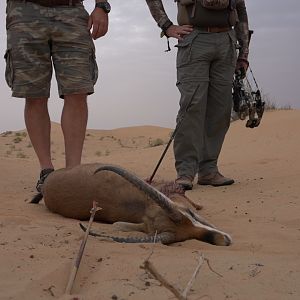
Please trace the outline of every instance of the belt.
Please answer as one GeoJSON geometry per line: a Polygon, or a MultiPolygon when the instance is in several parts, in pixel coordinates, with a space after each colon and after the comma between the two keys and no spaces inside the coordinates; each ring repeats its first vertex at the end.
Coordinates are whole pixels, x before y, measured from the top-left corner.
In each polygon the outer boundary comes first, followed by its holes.
{"type": "Polygon", "coordinates": [[[8,0],[10,1],[27,2],[31,2],[39,5],[48,7],[61,6],[73,6],[77,4],[82,3],[83,0],[8,0]]]}
{"type": "Polygon", "coordinates": [[[215,33],[226,32],[231,30],[233,28],[228,26],[229,27],[197,27],[195,28],[206,32],[215,33]]]}

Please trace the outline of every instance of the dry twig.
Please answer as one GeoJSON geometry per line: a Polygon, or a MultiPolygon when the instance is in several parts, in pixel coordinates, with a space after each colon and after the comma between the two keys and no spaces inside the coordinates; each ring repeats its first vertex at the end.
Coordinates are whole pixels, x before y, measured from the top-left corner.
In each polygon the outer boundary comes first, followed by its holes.
{"type": "Polygon", "coordinates": [[[170,291],[175,295],[177,299],[182,300],[186,300],[179,291],[164,278],[156,269],[150,261],[144,261],[143,265],[142,269],[143,268],[146,270],[157,280],[166,288],[170,291]]]}
{"type": "Polygon", "coordinates": [[[187,299],[187,295],[192,287],[197,276],[203,264],[205,259],[204,259],[202,254],[200,252],[199,260],[198,264],[191,278],[183,292],[182,295],[184,299],[187,299]]]}
{"type": "Polygon", "coordinates": [[[165,279],[162,276],[156,269],[150,261],[149,261],[154,252],[154,248],[156,243],[157,232],[156,231],[155,235],[152,248],[150,253],[146,260],[144,261],[142,266],[140,267],[147,271],[157,280],[165,287],[171,291],[179,300],[184,300],[181,296],[180,292],[165,279]]]}
{"type": "Polygon", "coordinates": [[[214,273],[220,277],[222,277],[224,276],[219,273],[213,270],[208,259],[206,258],[203,259],[206,261],[206,262],[210,270],[214,273]]]}
{"type": "Polygon", "coordinates": [[[193,285],[197,277],[204,262],[206,262],[210,270],[214,273],[221,277],[223,277],[223,276],[212,269],[211,267],[208,259],[204,257],[201,253],[199,255],[198,264],[193,274],[186,287],[182,293],[165,279],[156,269],[153,265],[149,260],[153,253],[154,249],[155,241],[150,254],[141,267],[147,271],[166,288],[173,293],[176,298],[180,300],[187,300],[187,296],[193,285]]]}
{"type": "Polygon", "coordinates": [[[157,234],[157,230],[155,233],[153,242],[150,254],[149,255],[145,261],[149,261],[150,257],[152,256],[154,252],[154,248],[156,244],[157,234]]]}
{"type": "Polygon", "coordinates": [[[70,295],[72,290],[73,284],[75,280],[80,264],[83,254],[87,240],[91,227],[94,217],[97,211],[101,209],[102,208],[97,207],[98,202],[93,201],[93,206],[90,212],[91,214],[87,229],[83,238],[77,257],[74,263],[74,265],[70,275],[68,284],[66,288],[65,294],[70,295]]]}

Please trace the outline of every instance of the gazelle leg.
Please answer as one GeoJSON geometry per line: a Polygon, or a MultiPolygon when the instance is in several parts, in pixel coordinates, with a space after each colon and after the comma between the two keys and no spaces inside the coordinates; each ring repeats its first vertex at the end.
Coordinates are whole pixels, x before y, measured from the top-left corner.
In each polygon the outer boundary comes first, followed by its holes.
{"type": "Polygon", "coordinates": [[[127,232],[134,231],[145,232],[145,224],[143,223],[138,223],[120,222],[116,222],[114,223],[113,224],[114,228],[118,230],[127,232]]]}

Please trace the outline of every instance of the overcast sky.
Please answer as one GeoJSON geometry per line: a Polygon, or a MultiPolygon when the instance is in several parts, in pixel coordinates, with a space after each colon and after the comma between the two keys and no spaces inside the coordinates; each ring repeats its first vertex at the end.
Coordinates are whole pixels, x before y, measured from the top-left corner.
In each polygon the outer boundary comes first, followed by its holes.
{"type": "MultiPolygon", "coordinates": [[[[97,51],[97,59],[100,75],[95,90],[95,94],[89,97],[89,128],[108,129],[138,125],[157,125],[167,127],[174,127],[178,106],[179,94],[175,85],[176,79],[175,59],[176,53],[175,40],[171,41],[172,51],[165,54],[166,40],[159,37],[160,31],[150,14],[145,0],[111,0],[112,10],[110,14],[110,28],[108,34],[95,42],[97,51]]],[[[271,0],[246,0],[248,12],[250,27],[254,32],[250,48],[250,63],[259,85],[263,93],[280,106],[290,105],[295,108],[300,108],[299,86],[300,82],[299,72],[300,68],[299,56],[300,34],[300,0],[275,1],[271,0]]],[[[24,99],[11,98],[11,91],[6,85],[4,77],[5,63],[3,58],[0,61],[0,89],[1,93],[0,132],[7,130],[16,130],[24,128],[23,113],[24,99]]],[[[62,103],[57,94],[56,82],[52,81],[51,97],[49,106],[52,120],[58,122],[60,118],[62,103]]],[[[6,1],[0,1],[0,17],[1,21],[0,32],[0,52],[4,55],[6,47],[5,16],[6,1]]],[[[176,6],[173,0],[163,0],[164,4],[170,18],[175,22],[176,18],[176,6]]],[[[84,0],[86,8],[90,13],[94,5],[94,0],[84,0]]]]}

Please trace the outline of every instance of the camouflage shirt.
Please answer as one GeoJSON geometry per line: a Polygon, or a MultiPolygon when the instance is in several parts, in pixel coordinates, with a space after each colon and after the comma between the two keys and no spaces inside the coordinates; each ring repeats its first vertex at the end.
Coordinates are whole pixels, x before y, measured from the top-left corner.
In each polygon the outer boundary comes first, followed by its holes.
{"type": "MultiPolygon", "coordinates": [[[[249,46],[248,48],[249,40],[249,35],[248,20],[246,8],[244,0],[236,0],[236,8],[238,16],[239,21],[235,27],[236,32],[240,47],[239,52],[239,58],[247,60],[249,51],[249,46]]],[[[159,27],[163,27],[163,25],[170,21],[166,13],[161,0],[146,0],[152,15],[159,27]]]]}

